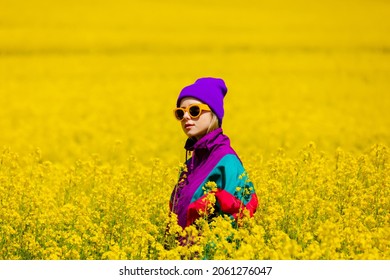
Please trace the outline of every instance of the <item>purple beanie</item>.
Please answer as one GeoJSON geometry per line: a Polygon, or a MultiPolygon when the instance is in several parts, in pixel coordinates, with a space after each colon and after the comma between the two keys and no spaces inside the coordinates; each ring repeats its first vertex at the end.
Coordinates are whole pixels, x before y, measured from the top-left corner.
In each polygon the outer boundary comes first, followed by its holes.
{"type": "Polygon", "coordinates": [[[224,114],[223,99],[227,92],[227,88],[224,81],[219,78],[215,78],[208,77],[204,78],[201,78],[195,81],[195,83],[185,87],[182,89],[177,100],[177,107],[179,107],[182,99],[186,97],[191,97],[195,98],[208,105],[217,117],[220,125],[221,125],[224,114]]]}

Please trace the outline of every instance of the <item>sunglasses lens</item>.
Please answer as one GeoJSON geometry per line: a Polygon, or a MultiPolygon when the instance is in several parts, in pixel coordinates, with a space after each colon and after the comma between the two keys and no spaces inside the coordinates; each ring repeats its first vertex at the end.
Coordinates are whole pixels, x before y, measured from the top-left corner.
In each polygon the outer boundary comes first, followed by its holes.
{"type": "Polygon", "coordinates": [[[200,107],[196,105],[189,108],[189,114],[193,117],[198,117],[200,114],[200,107]]]}
{"type": "Polygon", "coordinates": [[[178,109],[175,111],[175,115],[178,120],[182,120],[184,116],[184,110],[180,109],[178,109]]]}

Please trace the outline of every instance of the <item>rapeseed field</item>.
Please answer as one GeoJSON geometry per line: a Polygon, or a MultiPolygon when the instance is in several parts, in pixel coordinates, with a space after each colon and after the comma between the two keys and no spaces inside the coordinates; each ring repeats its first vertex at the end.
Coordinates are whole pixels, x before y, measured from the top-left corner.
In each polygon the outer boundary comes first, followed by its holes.
{"type": "Polygon", "coordinates": [[[46,1],[0,0],[0,259],[136,259],[140,260],[187,259],[369,259],[390,259],[390,96],[390,2],[377,0],[341,1],[230,1],[123,1],[46,1]],[[208,223],[203,219],[183,230],[177,225],[175,215],[169,215],[168,201],[186,153],[183,148],[186,139],[172,113],[180,89],[203,76],[222,77],[227,85],[223,128],[241,158],[258,194],[259,207],[253,219],[243,217],[237,229],[221,216],[208,223]],[[178,237],[186,239],[190,245],[179,246],[178,237]]]}

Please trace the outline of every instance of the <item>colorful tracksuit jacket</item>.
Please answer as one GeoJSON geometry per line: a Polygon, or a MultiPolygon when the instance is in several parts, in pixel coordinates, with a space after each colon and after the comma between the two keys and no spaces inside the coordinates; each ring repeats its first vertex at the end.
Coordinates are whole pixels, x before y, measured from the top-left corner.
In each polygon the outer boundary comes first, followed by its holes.
{"type": "Polygon", "coordinates": [[[196,142],[192,139],[188,139],[185,146],[186,151],[192,151],[192,157],[186,161],[186,166],[181,172],[179,180],[172,193],[170,201],[170,210],[178,215],[178,222],[180,226],[184,228],[194,223],[194,221],[202,215],[207,214],[208,204],[206,197],[209,193],[207,189],[211,181],[215,187],[212,191],[215,196],[214,215],[226,214],[235,219],[246,209],[253,215],[258,205],[258,201],[253,184],[249,179],[246,173],[241,161],[235,151],[231,148],[229,138],[223,132],[220,128],[209,133],[196,142]]]}

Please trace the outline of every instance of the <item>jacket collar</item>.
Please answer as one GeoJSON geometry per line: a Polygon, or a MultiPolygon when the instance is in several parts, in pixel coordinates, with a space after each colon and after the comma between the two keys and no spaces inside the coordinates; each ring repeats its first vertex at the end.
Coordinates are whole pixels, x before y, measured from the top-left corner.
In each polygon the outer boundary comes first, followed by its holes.
{"type": "Polygon", "coordinates": [[[222,128],[217,128],[219,129],[214,130],[211,132],[202,137],[201,139],[197,140],[193,138],[188,138],[186,142],[184,147],[187,151],[202,150],[210,150],[217,144],[219,136],[223,134],[222,128]]]}

